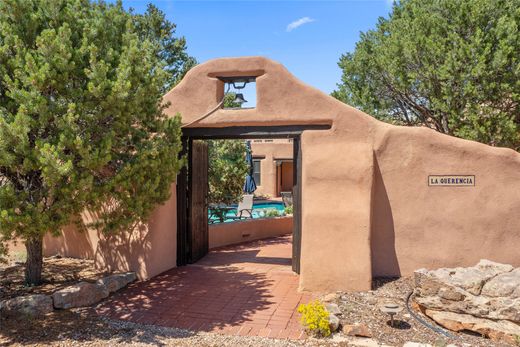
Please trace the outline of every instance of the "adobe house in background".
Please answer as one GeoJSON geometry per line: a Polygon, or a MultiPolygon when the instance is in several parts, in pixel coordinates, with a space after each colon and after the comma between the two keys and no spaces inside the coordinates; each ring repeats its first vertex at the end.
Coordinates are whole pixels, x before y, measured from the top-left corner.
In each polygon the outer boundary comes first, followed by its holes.
{"type": "Polygon", "coordinates": [[[282,192],[291,192],[294,183],[293,176],[294,172],[293,167],[293,143],[292,139],[252,139],[251,144],[253,157],[254,171],[254,176],[257,187],[254,195],[268,197],[280,197],[282,192]]]}
{"type": "MultiPolygon", "coordinates": [[[[163,97],[172,104],[166,111],[168,115],[182,114],[183,124],[195,123],[184,129],[186,145],[205,138],[253,138],[257,135],[293,139],[295,208],[294,219],[293,265],[300,274],[300,288],[304,290],[369,290],[373,276],[404,276],[416,269],[472,265],[482,258],[520,266],[518,251],[520,247],[520,154],[510,149],[493,147],[444,135],[425,128],[400,127],[383,123],[297,80],[282,65],[262,57],[216,59],[192,68],[181,83],[163,97]],[[251,109],[215,109],[224,96],[224,83],[237,78],[248,78],[256,82],[257,94],[256,107],[251,109]],[[195,121],[210,112],[203,120],[195,121]]],[[[137,270],[141,278],[148,278],[180,264],[192,250],[186,249],[187,238],[198,236],[197,225],[204,222],[186,215],[202,207],[188,206],[186,187],[196,181],[184,171],[172,185],[171,200],[158,207],[147,225],[139,226],[133,233],[107,238],[92,231],[80,234],[69,228],[57,239],[46,238],[46,254],[60,253],[94,258],[99,267],[137,270]]],[[[190,165],[198,165],[197,156],[188,150],[192,161],[190,165]]]]}

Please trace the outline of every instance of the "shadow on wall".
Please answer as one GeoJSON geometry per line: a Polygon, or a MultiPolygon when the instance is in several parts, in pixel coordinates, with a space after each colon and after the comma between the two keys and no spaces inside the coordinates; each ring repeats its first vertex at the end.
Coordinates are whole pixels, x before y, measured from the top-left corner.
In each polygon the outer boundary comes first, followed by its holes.
{"type": "Polygon", "coordinates": [[[98,241],[99,238],[96,232],[89,231],[82,227],[78,227],[76,224],[71,224],[63,229],[63,231],[58,237],[47,234],[44,237],[44,255],[48,256],[55,255],[61,255],[75,258],[88,259],[93,260],[95,255],[94,246],[98,241]]]}
{"type": "Polygon", "coordinates": [[[150,230],[153,230],[153,217],[150,221],[148,225],[140,223],[128,228],[132,231],[114,233],[116,234],[105,234],[94,227],[91,223],[97,219],[96,213],[86,211],[82,213],[80,222],[72,224],[64,228],[62,233],[57,237],[47,234],[44,240],[44,254],[48,256],[57,254],[69,257],[95,260],[96,268],[107,271],[137,271],[139,278],[146,278],[148,273],[147,266],[147,260],[151,251],[150,230]]]}
{"type": "Polygon", "coordinates": [[[374,179],[372,219],[371,237],[370,240],[372,271],[372,277],[401,277],[401,272],[395,249],[395,238],[394,221],[391,207],[387,192],[377,160],[378,159],[374,159],[374,179]]]}
{"type": "MultiPolygon", "coordinates": [[[[95,227],[95,221],[99,220],[97,214],[89,211],[84,211],[81,215],[81,220],[64,228],[60,236],[56,237],[47,234],[44,239],[44,255],[49,256],[58,254],[68,257],[91,259],[95,261],[96,268],[106,271],[135,271],[139,279],[147,279],[176,266],[176,200],[171,198],[162,205],[158,205],[149,218],[145,223],[136,223],[125,231],[112,234],[105,234],[95,227]]],[[[175,196],[175,183],[172,183],[171,190],[173,196],[175,196]]]]}
{"type": "Polygon", "coordinates": [[[96,266],[106,271],[127,271],[131,270],[137,272],[139,278],[148,278],[148,271],[147,267],[149,255],[151,251],[150,230],[147,225],[140,224],[131,229],[134,231],[101,236],[99,240],[95,254],[95,262],[96,266]]]}
{"type": "MultiPolygon", "coordinates": [[[[95,229],[93,231],[98,238],[94,256],[96,267],[110,272],[117,271],[135,271],[139,278],[149,278],[149,272],[148,266],[151,255],[152,245],[151,235],[156,226],[155,219],[155,213],[153,213],[147,223],[136,223],[130,227],[128,231],[111,234],[107,234],[95,229]]],[[[93,213],[84,213],[89,216],[83,219],[87,226],[90,221],[98,220],[98,216],[93,213]]]]}

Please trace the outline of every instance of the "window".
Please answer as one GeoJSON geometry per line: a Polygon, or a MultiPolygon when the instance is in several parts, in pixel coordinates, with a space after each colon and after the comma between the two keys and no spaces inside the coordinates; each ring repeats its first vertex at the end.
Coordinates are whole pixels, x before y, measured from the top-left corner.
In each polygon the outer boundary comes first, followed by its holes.
{"type": "Polygon", "coordinates": [[[259,159],[253,159],[253,177],[257,186],[260,186],[261,184],[261,160],[259,159]]]}

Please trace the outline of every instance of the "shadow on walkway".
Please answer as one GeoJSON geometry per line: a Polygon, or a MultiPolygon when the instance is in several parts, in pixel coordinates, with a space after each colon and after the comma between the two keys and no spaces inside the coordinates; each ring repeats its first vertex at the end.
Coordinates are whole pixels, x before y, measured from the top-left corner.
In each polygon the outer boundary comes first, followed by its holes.
{"type": "Polygon", "coordinates": [[[98,306],[97,313],[113,318],[140,323],[196,330],[223,332],[229,334],[297,338],[302,336],[296,309],[299,304],[310,300],[311,294],[298,292],[298,277],[291,269],[291,240],[290,235],[278,238],[253,242],[214,250],[196,264],[170,270],[148,281],[135,283],[113,296],[98,306]]]}

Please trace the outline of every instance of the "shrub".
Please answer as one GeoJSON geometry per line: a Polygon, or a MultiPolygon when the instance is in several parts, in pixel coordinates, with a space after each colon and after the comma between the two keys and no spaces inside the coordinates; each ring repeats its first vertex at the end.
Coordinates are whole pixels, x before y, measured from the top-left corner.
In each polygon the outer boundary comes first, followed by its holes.
{"type": "Polygon", "coordinates": [[[248,166],[245,160],[245,156],[247,149],[244,140],[208,140],[208,147],[209,162],[208,175],[209,190],[208,197],[210,203],[230,205],[239,201],[243,194],[243,189],[244,181],[248,171],[248,166]]]}
{"type": "Polygon", "coordinates": [[[293,213],[293,205],[289,205],[285,207],[285,214],[292,215],[293,213]]]}
{"type": "Polygon", "coordinates": [[[301,322],[307,331],[317,336],[328,337],[331,333],[329,322],[329,313],[326,309],[324,305],[318,300],[316,300],[307,304],[301,304],[298,308],[298,312],[302,314],[301,318],[301,322]]]}
{"type": "Polygon", "coordinates": [[[266,217],[276,217],[280,216],[280,213],[276,210],[267,210],[265,214],[266,217]]]}

